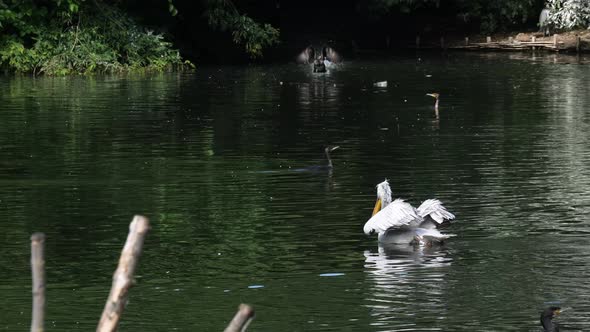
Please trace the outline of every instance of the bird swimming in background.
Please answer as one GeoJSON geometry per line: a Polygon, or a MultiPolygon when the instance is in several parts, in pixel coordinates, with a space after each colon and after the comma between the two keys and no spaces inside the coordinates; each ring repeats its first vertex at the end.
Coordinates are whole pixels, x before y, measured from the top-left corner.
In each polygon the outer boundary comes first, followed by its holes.
{"type": "Polygon", "coordinates": [[[327,146],[324,150],[327,161],[327,164],[321,165],[316,165],[298,169],[294,170],[297,171],[318,172],[329,171],[331,172],[333,168],[333,164],[329,153],[339,148],[339,146],[327,146]]]}
{"type": "Polygon", "coordinates": [[[435,98],[435,103],[434,108],[437,109],[438,109],[439,104],[439,100],[440,94],[438,93],[428,93],[425,95],[435,98]]]}
{"type": "Polygon", "coordinates": [[[552,321],[554,317],[560,314],[562,308],[553,306],[546,309],[541,313],[540,320],[541,324],[544,328],[544,332],[559,332],[559,324],[555,323],[552,321]]]}
{"type": "Polygon", "coordinates": [[[328,164],[324,166],[327,167],[325,168],[331,169],[333,168],[333,164],[330,156],[330,152],[334,151],[340,147],[338,146],[328,146],[324,149],[328,164]]]}
{"type": "Polygon", "coordinates": [[[435,199],[429,199],[425,201],[416,209],[410,204],[401,199],[392,200],[391,189],[387,180],[377,185],[377,200],[374,208],[372,217],[366,222],[363,229],[365,234],[370,235],[377,233],[379,242],[385,244],[389,243],[394,244],[420,244],[431,245],[435,243],[441,243],[445,240],[455,235],[453,234],[442,234],[437,228],[449,224],[455,217],[452,213],[448,212],[439,200],[435,199]]]}
{"type": "Polygon", "coordinates": [[[430,96],[434,98],[435,98],[435,102],[434,106],[436,119],[438,120],[439,118],[439,112],[438,108],[439,104],[439,100],[440,94],[438,93],[427,93],[426,96],[430,96]]]}

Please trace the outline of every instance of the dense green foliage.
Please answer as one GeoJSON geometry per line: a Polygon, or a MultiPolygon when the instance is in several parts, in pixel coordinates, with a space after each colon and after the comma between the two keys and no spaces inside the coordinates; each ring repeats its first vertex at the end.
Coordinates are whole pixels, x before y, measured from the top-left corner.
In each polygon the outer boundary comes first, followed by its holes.
{"type": "MultiPolygon", "coordinates": [[[[187,65],[182,60],[179,54],[163,36],[136,23],[121,6],[129,3],[142,7],[142,1],[104,0],[91,1],[83,0],[0,0],[0,67],[4,70],[37,74],[62,75],[74,73],[115,72],[143,70],[164,70],[187,65]]],[[[264,48],[277,44],[279,40],[279,31],[269,24],[260,24],[250,17],[239,13],[233,2],[226,0],[201,0],[202,5],[206,8],[205,17],[212,29],[231,32],[233,42],[244,47],[245,52],[252,58],[261,57],[264,48]]],[[[178,11],[173,0],[162,0],[162,4],[168,4],[168,12],[162,11],[161,16],[177,15],[178,11]]]]}
{"type": "Polygon", "coordinates": [[[210,26],[219,30],[232,32],[233,41],[237,44],[244,45],[246,53],[253,58],[261,57],[263,48],[277,44],[279,40],[279,30],[268,24],[261,25],[248,16],[240,14],[233,2],[226,0],[207,0],[207,10],[206,14],[210,26]]]}
{"type": "Polygon", "coordinates": [[[81,0],[24,1],[20,0],[5,0],[0,2],[0,66],[6,70],[36,74],[61,75],[74,73],[117,72],[133,70],[164,70],[183,65],[180,55],[161,35],[145,29],[136,24],[131,18],[116,7],[102,2],[93,2],[81,0]]]}
{"type": "MultiPolygon", "coordinates": [[[[221,44],[222,52],[228,49],[235,52],[229,40],[243,48],[244,54],[253,59],[262,57],[265,50],[279,43],[280,30],[267,22],[279,23],[282,14],[279,1],[242,2],[227,0],[0,0],[0,70],[38,74],[61,75],[76,73],[117,72],[144,70],[165,70],[186,66],[178,51],[174,49],[171,42],[155,29],[147,29],[144,25],[152,19],[150,23],[174,34],[178,43],[197,57],[218,46],[214,39],[221,35],[211,30],[226,32],[227,44],[221,44]],[[132,13],[142,20],[141,24],[131,17],[132,13]],[[200,20],[200,24],[186,24],[194,20],[200,20]]],[[[294,20],[280,28],[295,30],[290,36],[297,36],[301,32],[316,34],[317,27],[344,26],[343,17],[350,17],[369,24],[336,33],[368,35],[378,22],[381,31],[409,25],[405,22],[415,22],[414,17],[426,18],[421,22],[433,31],[443,26],[473,32],[489,33],[535,26],[540,10],[546,5],[551,11],[549,21],[559,29],[586,28],[590,22],[590,1],[586,0],[404,0],[369,0],[352,2],[357,5],[335,7],[332,12],[314,13],[321,22],[315,25],[294,20]]],[[[299,13],[301,21],[309,17],[299,13]]],[[[422,27],[416,24],[416,30],[419,34],[422,27]]],[[[300,4],[305,7],[314,3],[309,2],[300,4]]]]}
{"type": "Polygon", "coordinates": [[[467,20],[473,20],[477,18],[479,21],[481,33],[490,33],[509,28],[513,26],[525,23],[529,18],[538,16],[537,8],[535,0],[504,0],[486,1],[482,0],[478,1],[470,0],[457,0],[457,4],[459,8],[459,14],[467,20]]]}
{"type": "Polygon", "coordinates": [[[547,6],[550,11],[549,20],[552,24],[558,28],[562,29],[585,28],[590,24],[590,1],[586,0],[547,0],[547,6]]]}

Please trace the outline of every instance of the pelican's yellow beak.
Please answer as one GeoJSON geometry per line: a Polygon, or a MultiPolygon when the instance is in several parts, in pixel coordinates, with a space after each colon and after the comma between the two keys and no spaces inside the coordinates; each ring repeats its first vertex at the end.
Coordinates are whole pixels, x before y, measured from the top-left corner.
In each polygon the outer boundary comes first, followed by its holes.
{"type": "Polygon", "coordinates": [[[382,205],[381,199],[377,199],[372,215],[373,216],[378,213],[381,209],[381,205],[382,205]]]}
{"type": "Polygon", "coordinates": [[[561,312],[561,310],[559,309],[554,311],[554,315],[559,315],[561,312]]]}

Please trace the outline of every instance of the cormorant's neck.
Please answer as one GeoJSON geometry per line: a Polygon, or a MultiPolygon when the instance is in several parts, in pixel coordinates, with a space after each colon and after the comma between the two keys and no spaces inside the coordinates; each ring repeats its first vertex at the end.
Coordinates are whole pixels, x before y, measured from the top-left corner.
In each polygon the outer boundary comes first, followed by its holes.
{"type": "Polygon", "coordinates": [[[552,317],[546,316],[545,316],[541,318],[541,323],[543,327],[545,332],[557,332],[560,330],[559,329],[556,324],[555,325],[552,321],[552,317]]]}
{"type": "Polygon", "coordinates": [[[325,152],[328,162],[328,167],[331,168],[333,167],[331,158],[330,157],[329,150],[327,149],[326,148],[325,152]]]}
{"type": "Polygon", "coordinates": [[[435,107],[434,105],[435,109],[438,109],[439,103],[439,98],[436,98],[435,103],[435,107]]]}

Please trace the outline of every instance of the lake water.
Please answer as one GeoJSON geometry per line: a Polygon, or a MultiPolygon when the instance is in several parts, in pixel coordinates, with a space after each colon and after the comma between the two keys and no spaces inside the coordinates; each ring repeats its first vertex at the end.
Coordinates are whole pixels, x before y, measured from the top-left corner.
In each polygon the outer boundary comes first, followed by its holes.
{"type": "Polygon", "coordinates": [[[324,74],[313,74],[310,67],[293,65],[199,67],[196,72],[128,77],[0,78],[0,331],[27,331],[31,320],[30,235],[37,230],[46,233],[47,304],[46,325],[49,331],[94,330],[110,288],[112,275],[134,213],[149,216],[152,225],[139,266],[137,280],[121,323],[121,331],[222,331],[241,302],[253,305],[258,315],[249,328],[253,331],[540,331],[539,312],[553,304],[567,308],[557,320],[569,331],[590,330],[590,69],[585,59],[552,55],[452,53],[348,61],[324,74]],[[438,197],[458,218],[448,231],[458,235],[441,248],[381,247],[361,230],[375,203],[375,185],[388,178],[395,195],[416,204],[427,198],[438,197]],[[325,163],[323,151],[325,145],[340,145],[332,154],[333,172],[309,172],[301,168],[325,163]],[[440,117],[435,116],[429,92],[441,92],[440,117]],[[387,87],[373,87],[377,81],[388,81],[387,87]]]}

